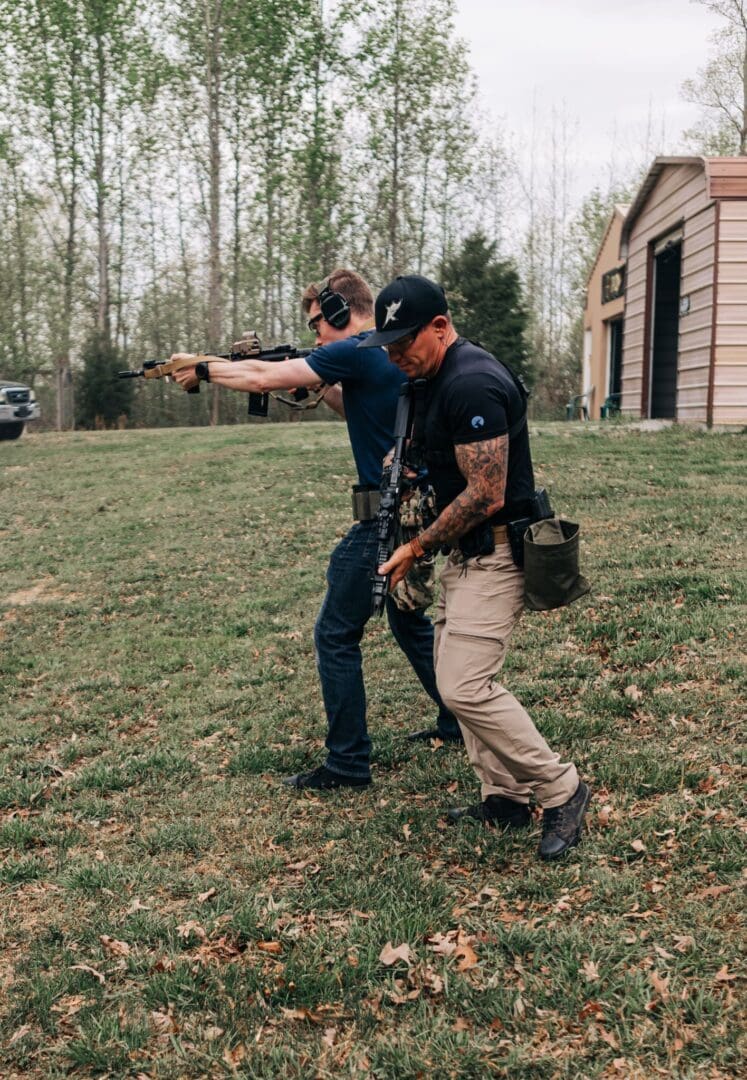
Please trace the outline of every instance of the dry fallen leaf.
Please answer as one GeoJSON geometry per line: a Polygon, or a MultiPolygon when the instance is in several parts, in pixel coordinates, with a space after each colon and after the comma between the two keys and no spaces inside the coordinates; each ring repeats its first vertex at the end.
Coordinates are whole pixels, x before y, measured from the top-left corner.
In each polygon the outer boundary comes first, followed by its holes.
{"type": "Polygon", "coordinates": [[[599,980],[600,976],[596,962],[589,960],[583,962],[582,969],[587,980],[588,981],[595,981],[599,980]]]}
{"type": "Polygon", "coordinates": [[[19,1041],[27,1035],[31,1030],[31,1024],[24,1024],[15,1031],[8,1042],[8,1046],[12,1046],[15,1042],[19,1041]]]}
{"type": "Polygon", "coordinates": [[[282,944],[277,941],[260,941],[256,943],[258,949],[261,951],[276,955],[282,953],[282,944]]]}
{"type": "Polygon", "coordinates": [[[86,972],[90,974],[98,980],[103,985],[105,982],[105,976],[94,968],[85,964],[75,964],[71,966],[71,970],[78,970],[86,972]]]}
{"type": "Polygon", "coordinates": [[[131,951],[129,944],[123,941],[112,938],[107,935],[100,935],[99,939],[106,952],[118,956],[129,956],[131,951]]]}
{"type": "Polygon", "coordinates": [[[391,941],[388,941],[382,950],[379,957],[380,962],[387,966],[391,966],[399,962],[405,962],[410,968],[413,964],[413,958],[411,950],[408,944],[404,943],[396,947],[392,945],[391,941]]]}
{"type": "Polygon", "coordinates": [[[684,953],[695,947],[695,939],[690,935],[675,935],[674,940],[675,944],[674,947],[677,952],[684,953]]]}
{"type": "Polygon", "coordinates": [[[202,904],[213,897],[217,894],[217,890],[215,887],[211,887],[206,891],[198,894],[197,899],[198,903],[202,904]]]}
{"type": "Polygon", "coordinates": [[[405,824],[402,830],[405,840],[409,842],[411,838],[411,830],[409,825],[405,824]]]}
{"type": "Polygon", "coordinates": [[[632,841],[630,846],[635,852],[641,853],[646,851],[646,847],[641,839],[637,839],[632,841]]]}
{"type": "Polygon", "coordinates": [[[669,982],[668,978],[664,978],[656,971],[654,970],[649,973],[649,980],[656,991],[665,1002],[669,997],[669,982]]]}
{"type": "Polygon", "coordinates": [[[624,691],[624,696],[630,700],[636,703],[643,699],[643,694],[635,684],[629,684],[624,691]]]}
{"type": "Polygon", "coordinates": [[[235,1071],[240,1063],[245,1059],[247,1051],[243,1044],[239,1044],[233,1048],[226,1048],[223,1055],[223,1059],[230,1069],[235,1071]]]}
{"type": "Polygon", "coordinates": [[[469,944],[464,944],[457,947],[455,954],[459,961],[456,968],[460,971],[470,970],[478,965],[479,959],[473,948],[469,944]]]}
{"type": "Polygon", "coordinates": [[[284,1019],[292,1021],[307,1021],[316,1024],[322,1023],[324,1018],[320,1014],[314,1013],[305,1006],[292,1009],[282,1008],[281,1011],[284,1019]]]}
{"type": "Polygon", "coordinates": [[[729,972],[726,964],[719,969],[714,978],[714,982],[721,983],[732,981],[737,979],[737,975],[729,972]]]}

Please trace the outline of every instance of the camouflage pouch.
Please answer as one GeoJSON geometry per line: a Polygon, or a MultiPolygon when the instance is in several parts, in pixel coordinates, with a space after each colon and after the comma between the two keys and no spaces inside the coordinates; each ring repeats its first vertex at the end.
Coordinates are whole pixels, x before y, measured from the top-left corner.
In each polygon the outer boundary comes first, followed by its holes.
{"type": "MultiPolygon", "coordinates": [[[[413,611],[424,610],[434,602],[436,582],[435,565],[435,557],[430,554],[414,564],[404,579],[397,584],[390,594],[397,608],[403,611],[413,611]]],[[[436,517],[433,489],[429,486],[424,489],[417,489],[409,500],[402,500],[400,507],[400,516],[397,540],[397,545],[407,543],[436,517]]]]}

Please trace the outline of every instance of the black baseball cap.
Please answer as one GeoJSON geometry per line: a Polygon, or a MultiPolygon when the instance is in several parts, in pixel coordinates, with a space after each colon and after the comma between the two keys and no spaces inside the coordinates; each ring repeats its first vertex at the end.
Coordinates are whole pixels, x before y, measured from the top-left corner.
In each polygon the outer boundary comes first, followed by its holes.
{"type": "Polygon", "coordinates": [[[447,314],[448,306],[443,288],[439,284],[419,275],[397,276],[378,295],[375,302],[375,332],[359,343],[358,348],[385,347],[419,330],[437,316],[447,314]]]}

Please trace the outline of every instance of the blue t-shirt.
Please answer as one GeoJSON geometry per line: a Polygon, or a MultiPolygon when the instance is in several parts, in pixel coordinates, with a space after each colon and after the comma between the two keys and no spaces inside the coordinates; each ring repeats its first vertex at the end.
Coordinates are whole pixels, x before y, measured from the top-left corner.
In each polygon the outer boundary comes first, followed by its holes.
{"type": "Polygon", "coordinates": [[[357,349],[357,344],[373,331],[366,331],[346,339],[316,348],[305,360],[313,370],[326,384],[341,384],[347,426],[360,484],[378,487],[381,480],[383,459],[392,447],[395,414],[401,385],[408,377],[389,361],[387,354],[382,348],[357,349]]]}

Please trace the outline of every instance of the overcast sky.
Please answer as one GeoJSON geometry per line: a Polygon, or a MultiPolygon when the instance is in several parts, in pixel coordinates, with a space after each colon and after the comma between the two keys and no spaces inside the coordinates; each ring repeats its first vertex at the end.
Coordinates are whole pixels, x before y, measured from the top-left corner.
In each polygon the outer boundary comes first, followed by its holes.
{"type": "Polygon", "coordinates": [[[537,114],[548,116],[554,103],[575,122],[575,189],[582,193],[607,176],[611,160],[621,169],[642,156],[649,115],[653,118],[654,140],[651,154],[682,152],[680,133],[698,117],[697,109],[680,100],[680,84],[706,63],[711,46],[709,35],[723,23],[704,8],[685,0],[457,0],[457,33],[469,42],[473,68],[478,76],[482,101],[491,114],[503,118],[506,127],[528,142],[531,133],[533,100],[537,101],[537,114]]]}

